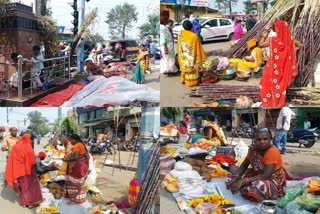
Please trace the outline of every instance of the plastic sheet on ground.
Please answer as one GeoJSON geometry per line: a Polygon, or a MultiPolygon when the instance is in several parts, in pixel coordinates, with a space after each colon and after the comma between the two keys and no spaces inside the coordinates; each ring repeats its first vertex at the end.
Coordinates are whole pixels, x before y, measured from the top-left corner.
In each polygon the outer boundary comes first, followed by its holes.
{"type": "Polygon", "coordinates": [[[120,77],[115,77],[105,78],[101,76],[96,76],[94,80],[80,91],[73,96],[69,101],[66,102],[61,106],[66,107],[83,107],[88,106],[121,105],[127,105],[134,100],[147,101],[147,102],[160,103],[160,91],[155,90],[147,86],[137,84],[127,79],[120,77]]]}
{"type": "MultiPolygon", "coordinates": [[[[242,195],[238,192],[239,193],[233,195],[230,190],[227,189],[225,183],[225,178],[214,178],[216,179],[212,179],[212,181],[205,184],[205,188],[207,188],[207,190],[211,190],[214,191],[208,194],[215,193],[217,193],[221,195],[225,198],[231,200],[233,204],[234,204],[241,209],[238,210],[246,210],[246,208],[250,209],[251,210],[259,210],[260,208],[259,204],[249,201],[242,197],[242,195]],[[215,187],[219,187],[218,189],[215,187]]],[[[186,213],[195,214],[194,210],[190,208],[187,207],[187,201],[185,198],[184,205],[185,209],[184,209],[186,213]]],[[[182,204],[181,200],[184,196],[180,193],[173,193],[174,196],[178,202],[178,203],[182,204]]],[[[281,214],[285,213],[285,211],[279,208],[277,208],[277,214],[281,214]]],[[[258,212],[242,212],[244,213],[253,214],[258,212]]]]}
{"type": "Polygon", "coordinates": [[[85,203],[79,204],[71,205],[67,203],[71,200],[64,198],[63,198],[59,200],[59,201],[56,205],[57,208],[61,214],[67,214],[71,213],[82,214],[87,214],[89,209],[95,206],[95,204],[93,204],[88,198],[85,203]]]}

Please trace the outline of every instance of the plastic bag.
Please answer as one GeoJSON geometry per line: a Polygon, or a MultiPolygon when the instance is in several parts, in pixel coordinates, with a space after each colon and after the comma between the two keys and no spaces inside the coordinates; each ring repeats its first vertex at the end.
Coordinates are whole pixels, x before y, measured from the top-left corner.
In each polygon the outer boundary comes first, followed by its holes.
{"type": "Polygon", "coordinates": [[[224,57],[219,59],[220,60],[218,66],[217,65],[217,70],[221,70],[226,69],[229,64],[229,62],[228,58],[224,57]]]}
{"type": "Polygon", "coordinates": [[[278,206],[282,208],[286,207],[287,204],[292,201],[297,197],[303,193],[304,189],[304,187],[300,185],[301,186],[295,187],[297,188],[292,189],[286,193],[286,195],[281,198],[278,204],[278,206]]]}
{"type": "Polygon", "coordinates": [[[180,161],[176,163],[175,164],[174,170],[181,171],[187,171],[192,170],[192,166],[189,164],[185,162],[180,161]]]}
{"type": "Polygon", "coordinates": [[[217,209],[219,205],[210,203],[203,202],[205,203],[201,203],[196,206],[195,211],[197,213],[206,214],[210,214],[215,210],[217,209]]]}
{"type": "Polygon", "coordinates": [[[286,213],[295,214],[312,214],[309,212],[301,209],[301,207],[294,201],[292,201],[288,203],[285,208],[286,213]]]}
{"type": "Polygon", "coordinates": [[[311,194],[305,193],[302,195],[297,197],[294,201],[304,209],[308,211],[313,213],[317,212],[317,211],[320,207],[320,196],[315,196],[311,194]]]}

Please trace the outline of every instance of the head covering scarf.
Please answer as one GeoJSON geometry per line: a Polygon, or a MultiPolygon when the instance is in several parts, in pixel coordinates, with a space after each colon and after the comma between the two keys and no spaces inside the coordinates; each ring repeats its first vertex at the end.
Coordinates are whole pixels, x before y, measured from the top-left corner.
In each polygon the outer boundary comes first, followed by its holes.
{"type": "Polygon", "coordinates": [[[247,49],[249,50],[257,45],[258,40],[255,38],[248,40],[247,43],[247,49]]]}
{"type": "Polygon", "coordinates": [[[275,23],[275,30],[278,36],[270,38],[270,57],[265,68],[265,70],[260,83],[261,88],[260,93],[262,103],[262,107],[281,107],[285,106],[286,96],[286,92],[287,88],[291,85],[295,78],[298,74],[298,68],[296,60],[295,45],[293,35],[292,37],[288,24],[284,21],[280,20],[275,23]]]}
{"type": "Polygon", "coordinates": [[[6,178],[7,184],[11,187],[13,187],[13,183],[19,178],[25,176],[30,175],[32,170],[33,165],[36,163],[35,154],[31,144],[31,134],[27,133],[26,133],[19,139],[12,149],[9,156],[6,171],[6,178]]]}
{"type": "Polygon", "coordinates": [[[199,21],[196,17],[196,19],[193,19],[192,24],[192,31],[198,35],[200,34],[201,30],[201,24],[200,26],[199,21]]]}

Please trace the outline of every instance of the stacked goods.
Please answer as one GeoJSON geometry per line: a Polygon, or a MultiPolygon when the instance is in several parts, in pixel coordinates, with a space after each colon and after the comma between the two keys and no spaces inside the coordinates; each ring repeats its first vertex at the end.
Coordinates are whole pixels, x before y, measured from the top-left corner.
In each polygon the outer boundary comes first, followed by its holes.
{"type": "Polygon", "coordinates": [[[160,145],[159,141],[153,145],[151,149],[152,149],[152,153],[150,157],[150,162],[149,160],[148,166],[145,172],[144,178],[141,183],[142,184],[136,205],[133,211],[133,214],[150,213],[152,212],[152,209],[158,197],[159,193],[160,184],[161,184],[159,177],[160,163],[160,157],[159,150],[160,145]]]}
{"type": "Polygon", "coordinates": [[[197,171],[200,175],[201,176],[207,181],[211,181],[210,169],[209,169],[204,161],[194,159],[190,158],[186,158],[184,161],[192,166],[192,170],[193,170],[197,171]]]}
{"type": "Polygon", "coordinates": [[[179,188],[177,182],[178,180],[170,174],[167,174],[165,177],[163,182],[162,183],[162,187],[166,188],[169,192],[176,193],[174,192],[179,192],[179,188]]]}
{"type": "Polygon", "coordinates": [[[165,146],[161,146],[160,149],[160,154],[163,155],[170,155],[172,157],[176,157],[177,155],[177,151],[178,149],[174,146],[169,144],[165,146]]]}
{"type": "Polygon", "coordinates": [[[228,165],[232,165],[236,164],[237,161],[230,157],[226,156],[223,154],[219,154],[215,155],[211,160],[206,160],[206,163],[209,164],[214,163],[218,163],[220,164],[227,163],[228,165]]]}
{"type": "Polygon", "coordinates": [[[191,97],[202,97],[204,102],[207,103],[214,102],[220,100],[235,100],[239,97],[242,96],[246,96],[250,98],[255,102],[261,101],[260,100],[260,90],[259,86],[251,86],[237,85],[233,86],[215,85],[209,85],[203,84],[198,87],[192,89],[189,95],[191,97]]]}
{"type": "Polygon", "coordinates": [[[289,102],[290,100],[290,104],[303,105],[320,105],[320,87],[316,87],[312,88],[308,87],[304,87],[302,88],[289,88],[287,91],[287,98],[289,102]]]}
{"type": "Polygon", "coordinates": [[[209,195],[210,196],[205,196],[205,197],[192,200],[191,199],[188,203],[188,206],[191,207],[195,208],[197,205],[205,202],[220,205],[228,205],[233,203],[230,200],[226,199],[220,195],[216,193],[213,194],[209,195]]]}
{"type": "Polygon", "coordinates": [[[296,79],[294,85],[298,87],[306,87],[311,82],[314,87],[314,79],[315,68],[320,55],[320,12],[319,8],[320,6],[320,1],[316,0],[283,0],[279,1],[267,11],[261,20],[232,48],[223,54],[229,58],[241,58],[245,56],[247,51],[247,46],[246,42],[250,39],[255,38],[261,39],[265,27],[274,24],[277,18],[287,21],[290,26],[293,37],[302,43],[303,47],[297,52],[297,61],[299,68],[299,75],[296,79]]]}
{"type": "Polygon", "coordinates": [[[164,156],[160,156],[160,179],[162,180],[172,169],[176,161],[170,156],[168,155],[164,156]]]}
{"type": "Polygon", "coordinates": [[[55,199],[59,199],[63,197],[64,195],[64,188],[58,184],[56,183],[51,183],[47,185],[48,189],[49,189],[50,193],[52,193],[55,199]]]}
{"type": "Polygon", "coordinates": [[[160,128],[160,135],[165,136],[177,136],[178,131],[176,126],[174,124],[170,124],[165,126],[164,126],[160,128]]]}

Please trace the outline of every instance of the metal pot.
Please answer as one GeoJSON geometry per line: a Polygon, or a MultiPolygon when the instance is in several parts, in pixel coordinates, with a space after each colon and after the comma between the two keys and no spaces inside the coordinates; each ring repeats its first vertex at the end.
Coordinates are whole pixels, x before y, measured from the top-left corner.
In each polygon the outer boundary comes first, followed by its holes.
{"type": "Polygon", "coordinates": [[[270,200],[266,200],[262,201],[260,209],[261,213],[262,214],[273,214],[277,213],[277,208],[276,203],[270,200]]]}

